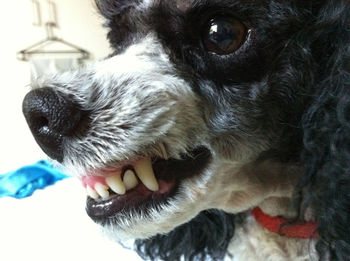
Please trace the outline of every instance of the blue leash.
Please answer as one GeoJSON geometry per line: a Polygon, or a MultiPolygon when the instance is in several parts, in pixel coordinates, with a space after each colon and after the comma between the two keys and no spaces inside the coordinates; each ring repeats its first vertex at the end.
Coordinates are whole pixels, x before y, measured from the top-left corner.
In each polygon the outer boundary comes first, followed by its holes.
{"type": "Polygon", "coordinates": [[[25,166],[15,171],[0,175],[0,198],[5,197],[13,197],[19,199],[31,196],[37,189],[43,189],[46,187],[54,184],[58,181],[69,177],[53,167],[48,161],[43,160],[31,165],[25,166]]]}

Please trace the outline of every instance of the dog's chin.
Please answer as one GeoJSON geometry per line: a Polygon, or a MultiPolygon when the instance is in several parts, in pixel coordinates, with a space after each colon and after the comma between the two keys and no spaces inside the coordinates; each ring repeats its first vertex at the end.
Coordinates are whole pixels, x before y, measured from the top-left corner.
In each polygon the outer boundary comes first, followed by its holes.
{"type": "Polygon", "coordinates": [[[159,187],[157,191],[151,191],[141,182],[135,187],[122,195],[112,193],[108,198],[102,199],[94,199],[88,196],[86,206],[86,210],[91,219],[102,226],[105,233],[110,237],[118,241],[127,239],[138,238],[147,238],[157,234],[167,233],[176,227],[190,220],[203,210],[198,201],[204,192],[205,185],[212,160],[212,156],[209,150],[204,147],[199,147],[178,159],[168,158],[170,159],[152,158],[152,165],[159,187]]]}
{"type": "Polygon", "coordinates": [[[97,222],[101,227],[103,234],[111,239],[124,245],[127,240],[142,239],[148,239],[157,235],[165,235],[172,231],[176,228],[188,222],[197,216],[203,209],[203,204],[202,206],[195,201],[200,197],[196,191],[191,189],[192,185],[197,181],[189,180],[184,182],[184,184],[180,186],[178,194],[175,195],[168,199],[166,203],[155,205],[147,209],[131,211],[127,213],[124,212],[125,216],[120,213],[113,217],[107,222],[97,222]]]}

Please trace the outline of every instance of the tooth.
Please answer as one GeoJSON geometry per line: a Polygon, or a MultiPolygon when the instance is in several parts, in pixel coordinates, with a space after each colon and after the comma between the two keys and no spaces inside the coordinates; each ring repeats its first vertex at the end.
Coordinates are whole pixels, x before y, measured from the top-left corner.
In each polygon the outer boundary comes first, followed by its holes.
{"type": "Polygon", "coordinates": [[[118,174],[106,178],[106,182],[107,184],[115,193],[120,194],[125,194],[126,190],[126,189],[125,185],[121,179],[121,176],[119,172],[118,174]]]}
{"type": "Polygon", "coordinates": [[[89,186],[87,185],[86,189],[88,196],[89,196],[94,199],[98,199],[99,197],[98,193],[93,189],[89,186]]]}
{"type": "Polygon", "coordinates": [[[139,183],[138,179],[136,178],[135,174],[132,170],[128,170],[124,173],[123,180],[124,185],[125,183],[126,190],[129,190],[136,187],[139,183]]]}
{"type": "Polygon", "coordinates": [[[108,187],[100,183],[96,183],[95,185],[95,189],[98,194],[103,198],[108,198],[109,196],[108,187]]]}
{"type": "Polygon", "coordinates": [[[163,143],[160,143],[159,147],[161,151],[162,157],[166,160],[168,160],[168,156],[167,152],[163,143]]]}
{"type": "Polygon", "coordinates": [[[138,161],[134,167],[135,170],[137,175],[145,186],[150,190],[152,191],[156,191],[160,188],[157,181],[152,167],[151,159],[149,156],[138,161]]]}

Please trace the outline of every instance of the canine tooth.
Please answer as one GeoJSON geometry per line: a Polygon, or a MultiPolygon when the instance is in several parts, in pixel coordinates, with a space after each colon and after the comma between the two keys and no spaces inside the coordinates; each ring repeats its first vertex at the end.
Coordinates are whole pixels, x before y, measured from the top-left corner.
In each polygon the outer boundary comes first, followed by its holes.
{"type": "Polygon", "coordinates": [[[134,169],[135,169],[137,175],[145,186],[150,190],[152,191],[156,191],[160,188],[157,181],[152,167],[151,158],[149,157],[145,157],[140,160],[134,165],[134,169]]]}
{"type": "Polygon", "coordinates": [[[161,143],[160,142],[159,147],[161,151],[162,157],[166,160],[168,160],[168,156],[167,152],[163,143],[161,143]]]}
{"type": "Polygon", "coordinates": [[[98,193],[93,189],[89,186],[87,185],[86,189],[88,196],[89,196],[94,199],[98,199],[99,197],[98,193]]]}
{"type": "Polygon", "coordinates": [[[136,187],[139,183],[138,179],[136,178],[135,173],[131,170],[127,170],[124,174],[123,179],[123,183],[124,183],[127,190],[129,190],[136,187]]]}
{"type": "Polygon", "coordinates": [[[106,178],[106,182],[107,184],[115,193],[120,194],[125,194],[126,190],[126,189],[125,185],[121,179],[121,176],[119,172],[117,175],[111,176],[106,178]]]}
{"type": "Polygon", "coordinates": [[[96,183],[95,185],[95,189],[98,194],[103,198],[108,198],[109,196],[108,187],[100,183],[96,183]]]}

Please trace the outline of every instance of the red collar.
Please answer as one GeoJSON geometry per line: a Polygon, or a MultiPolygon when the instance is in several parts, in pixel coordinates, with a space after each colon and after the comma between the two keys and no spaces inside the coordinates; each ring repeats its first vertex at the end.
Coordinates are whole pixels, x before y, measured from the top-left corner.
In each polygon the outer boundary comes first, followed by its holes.
{"type": "Polygon", "coordinates": [[[318,223],[316,222],[301,222],[293,223],[289,225],[290,220],[282,217],[275,217],[265,214],[259,207],[255,207],[251,212],[254,217],[259,224],[270,231],[278,234],[282,236],[297,238],[307,239],[318,238],[319,236],[318,231],[317,233],[318,223]]]}

